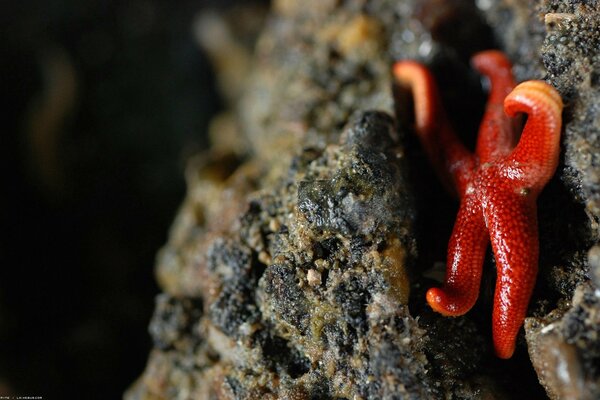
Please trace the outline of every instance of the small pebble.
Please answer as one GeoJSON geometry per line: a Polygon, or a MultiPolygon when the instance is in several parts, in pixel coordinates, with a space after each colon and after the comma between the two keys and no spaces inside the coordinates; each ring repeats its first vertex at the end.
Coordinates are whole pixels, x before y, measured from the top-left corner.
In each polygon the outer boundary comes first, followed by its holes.
{"type": "Polygon", "coordinates": [[[308,283],[311,287],[315,287],[320,285],[321,283],[321,273],[316,270],[312,269],[309,269],[307,273],[307,279],[308,283]]]}
{"type": "Polygon", "coordinates": [[[276,219],[271,219],[269,222],[269,230],[272,232],[277,232],[280,230],[281,226],[280,222],[276,219]]]}
{"type": "Polygon", "coordinates": [[[270,255],[265,251],[261,251],[258,255],[258,260],[262,263],[266,265],[270,265],[271,261],[272,261],[270,255]]]}

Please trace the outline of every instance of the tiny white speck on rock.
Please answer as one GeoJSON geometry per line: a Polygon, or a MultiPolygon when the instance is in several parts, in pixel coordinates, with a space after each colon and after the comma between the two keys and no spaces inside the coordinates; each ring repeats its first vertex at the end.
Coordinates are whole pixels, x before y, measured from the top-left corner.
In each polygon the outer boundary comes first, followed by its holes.
{"type": "Polygon", "coordinates": [[[258,255],[258,259],[261,263],[266,265],[270,265],[272,260],[270,255],[266,252],[265,251],[261,251],[258,255]]]}
{"type": "Polygon", "coordinates": [[[318,271],[313,269],[309,269],[307,273],[307,278],[308,284],[312,287],[319,286],[321,283],[321,273],[318,271]]]}

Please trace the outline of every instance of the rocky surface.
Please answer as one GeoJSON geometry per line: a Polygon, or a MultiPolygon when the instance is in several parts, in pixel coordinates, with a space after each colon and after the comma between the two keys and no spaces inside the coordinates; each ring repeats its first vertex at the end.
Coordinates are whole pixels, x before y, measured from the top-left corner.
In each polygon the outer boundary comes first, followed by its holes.
{"type": "MultiPolygon", "coordinates": [[[[597,181],[599,44],[597,7],[581,3],[477,1],[475,5],[450,1],[277,1],[256,44],[252,64],[247,80],[227,89],[232,108],[212,125],[213,150],[191,161],[188,168],[188,194],[157,261],[157,277],[162,290],[150,328],[155,345],[143,374],[127,393],[126,399],[391,399],[456,398],[467,399],[540,398],[545,393],[552,398],[596,398],[600,390],[598,364],[599,251],[593,246],[598,234],[598,190],[597,181]],[[491,284],[484,282],[480,303],[464,318],[442,318],[425,306],[423,292],[434,282],[422,274],[435,261],[443,263],[445,243],[437,244],[435,230],[453,219],[453,211],[439,204],[451,201],[437,195],[431,172],[420,168],[418,151],[411,140],[406,103],[391,90],[390,67],[394,59],[415,58],[433,66],[453,121],[460,131],[476,131],[483,95],[478,76],[466,64],[472,52],[495,45],[494,41],[514,59],[517,79],[544,78],[557,87],[565,100],[565,155],[556,177],[540,197],[540,276],[526,325],[526,342],[521,340],[513,361],[497,361],[492,354],[489,335],[491,284]]],[[[210,49],[215,59],[229,50],[230,39],[210,49]]],[[[491,259],[485,269],[493,270],[491,259]]]]}

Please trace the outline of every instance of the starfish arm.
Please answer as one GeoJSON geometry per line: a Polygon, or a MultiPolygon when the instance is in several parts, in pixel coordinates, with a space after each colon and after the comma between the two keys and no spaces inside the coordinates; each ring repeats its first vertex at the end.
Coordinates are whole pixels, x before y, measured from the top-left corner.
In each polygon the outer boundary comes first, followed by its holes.
{"type": "Polygon", "coordinates": [[[559,94],[553,87],[541,81],[527,81],[518,85],[506,98],[504,104],[506,113],[510,116],[523,112],[528,114],[528,118],[517,146],[507,157],[505,164],[509,169],[522,169],[522,179],[527,188],[539,192],[555,172],[558,162],[561,125],[561,115],[563,104],[559,94]]]}
{"type": "Polygon", "coordinates": [[[510,61],[502,52],[495,50],[488,50],[476,54],[471,61],[474,68],[490,79],[490,90],[485,113],[481,123],[476,148],[476,153],[480,159],[480,163],[485,163],[499,156],[507,155],[513,148],[516,142],[515,131],[509,118],[504,113],[503,104],[505,97],[516,87],[512,74],[510,61]]]}
{"type": "Polygon", "coordinates": [[[482,267],[489,238],[481,208],[474,197],[468,195],[462,200],[449,244],[446,276],[443,288],[432,288],[427,291],[426,297],[427,301],[434,311],[438,312],[445,316],[457,316],[462,315],[469,311],[475,303],[478,297],[482,271],[482,267]]]}
{"type": "Polygon", "coordinates": [[[497,277],[492,320],[493,338],[495,351],[498,357],[506,359],[511,357],[514,351],[518,332],[523,323],[529,302],[535,283],[538,267],[539,246],[538,241],[536,204],[534,196],[530,195],[523,196],[512,192],[509,197],[504,196],[503,201],[495,201],[485,212],[488,223],[492,247],[497,267],[497,277]]]}
{"type": "Polygon", "coordinates": [[[393,74],[397,83],[410,89],[412,93],[414,101],[416,132],[423,147],[438,176],[450,192],[455,192],[462,197],[474,163],[473,156],[455,135],[443,111],[439,94],[432,74],[422,65],[413,61],[400,61],[393,66],[393,74]]]}

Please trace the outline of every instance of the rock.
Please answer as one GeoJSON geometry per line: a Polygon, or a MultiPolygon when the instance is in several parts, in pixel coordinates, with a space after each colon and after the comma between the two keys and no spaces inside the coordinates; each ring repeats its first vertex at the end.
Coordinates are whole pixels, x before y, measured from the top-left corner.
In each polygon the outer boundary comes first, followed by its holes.
{"type": "MultiPolygon", "coordinates": [[[[129,399],[192,397],[202,399],[419,399],[424,398],[511,399],[515,384],[524,399],[544,396],[538,378],[551,398],[597,394],[597,298],[589,280],[591,266],[597,265],[597,250],[587,251],[597,238],[596,188],[593,178],[595,134],[591,126],[597,116],[597,50],[592,8],[563,9],[549,0],[540,2],[541,17],[520,3],[488,0],[471,4],[434,0],[425,2],[380,0],[295,2],[282,0],[273,3],[273,13],[258,39],[247,82],[227,91],[241,95],[228,117],[213,126],[211,137],[218,138],[218,129],[226,130],[214,150],[190,163],[188,170],[188,194],[173,226],[169,241],[158,256],[157,276],[163,290],[151,328],[155,344],[145,372],[125,396],[129,399]],[[479,123],[477,109],[481,96],[480,78],[466,66],[471,52],[492,46],[492,32],[516,62],[518,80],[547,77],[567,100],[564,141],[567,155],[556,178],[545,195],[558,201],[556,207],[540,204],[540,290],[535,292],[526,328],[529,353],[537,372],[537,379],[520,343],[516,360],[499,362],[493,357],[488,333],[491,293],[484,281],[480,305],[461,318],[442,318],[425,306],[424,291],[433,284],[415,267],[431,268],[421,260],[443,261],[444,254],[427,254],[436,247],[426,239],[417,244],[418,224],[428,212],[439,216],[435,198],[420,203],[416,188],[430,185],[429,181],[409,181],[409,176],[428,176],[413,164],[409,122],[402,117],[412,110],[392,89],[390,70],[393,59],[414,58],[431,65],[440,82],[450,118],[459,132],[479,123]],[[583,49],[563,48],[561,38],[576,27],[583,49]],[[567,304],[578,287],[572,308],[567,304]],[[561,68],[563,61],[576,69],[561,68]]],[[[422,237],[436,237],[428,231],[422,237]]]]}
{"type": "Polygon", "coordinates": [[[542,384],[546,390],[551,399],[597,399],[600,395],[600,372],[597,367],[600,360],[600,292],[589,284],[581,284],[576,291],[570,307],[562,312],[562,316],[557,309],[545,318],[528,318],[525,325],[527,341],[532,362],[542,384]]]}

